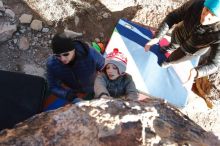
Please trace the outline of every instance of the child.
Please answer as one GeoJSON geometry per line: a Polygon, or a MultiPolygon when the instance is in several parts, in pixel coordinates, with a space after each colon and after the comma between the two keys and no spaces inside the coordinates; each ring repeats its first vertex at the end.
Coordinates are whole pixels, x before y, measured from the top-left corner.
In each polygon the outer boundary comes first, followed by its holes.
{"type": "Polygon", "coordinates": [[[128,73],[125,73],[127,63],[127,59],[116,47],[111,53],[107,54],[105,61],[105,65],[103,71],[96,76],[94,87],[95,94],[95,98],[109,98],[113,97],[114,98],[118,98],[125,97],[125,99],[127,99],[134,100],[138,98],[138,93],[132,78],[128,73]]]}

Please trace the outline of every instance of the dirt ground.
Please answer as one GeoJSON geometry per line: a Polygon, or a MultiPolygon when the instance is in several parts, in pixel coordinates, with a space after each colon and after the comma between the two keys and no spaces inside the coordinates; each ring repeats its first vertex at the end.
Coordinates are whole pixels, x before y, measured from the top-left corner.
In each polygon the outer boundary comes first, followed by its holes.
{"type": "Polygon", "coordinates": [[[119,12],[111,13],[111,21],[108,19],[103,19],[97,16],[96,14],[102,11],[109,11],[102,5],[98,6],[97,9],[82,9],[78,8],[76,15],[80,18],[79,24],[75,25],[75,18],[67,18],[64,20],[55,22],[51,25],[48,25],[45,19],[41,17],[25,3],[20,0],[3,0],[4,5],[14,11],[16,17],[15,24],[17,24],[18,30],[14,34],[11,40],[5,42],[1,44],[0,52],[0,60],[1,64],[0,69],[5,70],[20,72],[29,73],[44,76],[45,70],[43,73],[38,71],[40,69],[45,69],[45,63],[46,59],[51,52],[50,47],[50,41],[53,35],[57,32],[66,28],[74,31],[83,34],[83,38],[89,45],[93,41],[98,40],[106,44],[110,37],[114,27],[117,22],[120,18],[126,18],[130,20],[133,18],[139,8],[137,6],[129,8],[119,12]],[[42,21],[44,26],[50,29],[50,31],[46,33],[39,32],[30,30],[28,25],[20,24],[18,18],[24,13],[28,14],[32,14],[34,19],[38,19],[42,21]],[[28,38],[30,44],[30,48],[28,50],[22,51],[18,49],[18,44],[14,43],[14,40],[19,40],[20,36],[24,36],[28,38]],[[20,33],[18,29],[25,26],[26,30],[24,33],[20,33]],[[29,71],[26,66],[30,65],[32,64],[29,71]]]}
{"type": "MultiPolygon", "coordinates": [[[[126,8],[120,11],[116,11],[112,12],[103,4],[96,0],[86,0],[84,1],[96,7],[85,8],[77,3],[72,3],[75,7],[77,11],[76,14],[77,17],[68,17],[60,21],[55,22],[52,24],[47,20],[43,17],[36,13],[36,10],[32,10],[26,3],[21,0],[2,0],[5,6],[11,9],[16,15],[14,23],[17,25],[18,30],[14,34],[11,39],[1,44],[0,45],[0,69],[10,71],[21,72],[29,74],[39,75],[45,77],[45,65],[46,59],[51,52],[50,47],[51,39],[55,32],[62,30],[64,28],[70,29],[83,34],[83,38],[87,43],[91,44],[92,41],[100,41],[104,43],[107,43],[110,37],[114,27],[117,22],[120,18],[126,18],[135,21],[141,25],[149,25],[156,28],[161,21],[163,17],[159,17],[161,19],[153,19],[155,10],[152,8],[152,14],[148,14],[148,18],[145,18],[146,14],[145,15],[143,11],[139,11],[144,7],[139,5],[126,7],[126,8]],[[34,19],[38,19],[43,21],[43,27],[50,28],[48,32],[35,31],[30,29],[29,25],[20,24],[18,18],[24,13],[28,14],[32,14],[34,19]],[[23,36],[28,38],[30,46],[28,50],[23,50],[19,49],[17,41],[23,36]],[[139,20],[140,17],[145,17],[143,18],[153,21],[149,22],[143,23],[141,18],[140,22],[139,20]],[[77,19],[80,18],[80,21],[77,19]]],[[[193,102],[191,102],[185,109],[181,110],[197,123],[207,130],[214,131],[220,135],[220,127],[218,123],[218,118],[220,115],[219,110],[219,106],[214,106],[216,107],[212,109],[208,109],[203,99],[197,97],[189,100],[193,102]]],[[[215,74],[209,77],[212,85],[210,90],[210,94],[205,96],[218,102],[220,87],[219,83],[220,81],[220,74],[215,74]]],[[[174,7],[170,7],[167,12],[161,12],[161,15],[163,16],[174,7]]],[[[5,19],[0,17],[0,22],[5,21],[5,19]]],[[[181,0],[175,0],[181,4],[181,0]]],[[[158,0],[154,3],[160,3],[160,1],[158,0]]]]}

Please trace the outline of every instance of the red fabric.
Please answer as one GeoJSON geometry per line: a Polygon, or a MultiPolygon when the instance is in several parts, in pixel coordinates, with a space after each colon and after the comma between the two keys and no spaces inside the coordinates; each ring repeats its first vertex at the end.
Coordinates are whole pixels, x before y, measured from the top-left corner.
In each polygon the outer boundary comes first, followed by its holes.
{"type": "MultiPolygon", "coordinates": [[[[161,39],[159,43],[160,47],[167,46],[169,45],[169,43],[167,39],[165,38],[162,39],[162,41],[161,39]]],[[[165,55],[167,58],[171,55],[170,54],[169,52],[166,52],[165,55]]]]}

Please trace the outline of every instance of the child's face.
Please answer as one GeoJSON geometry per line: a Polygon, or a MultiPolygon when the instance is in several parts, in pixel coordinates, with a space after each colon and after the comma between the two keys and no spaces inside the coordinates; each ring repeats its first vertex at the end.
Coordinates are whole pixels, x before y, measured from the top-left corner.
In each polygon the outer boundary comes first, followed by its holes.
{"type": "Polygon", "coordinates": [[[114,80],[118,78],[120,76],[119,71],[117,67],[118,66],[116,66],[113,64],[107,64],[106,67],[106,71],[107,75],[110,80],[114,80]]]}
{"type": "Polygon", "coordinates": [[[204,7],[201,14],[200,23],[203,25],[209,25],[217,22],[220,21],[220,18],[219,18],[216,16],[210,11],[209,10],[208,8],[204,7]]]}

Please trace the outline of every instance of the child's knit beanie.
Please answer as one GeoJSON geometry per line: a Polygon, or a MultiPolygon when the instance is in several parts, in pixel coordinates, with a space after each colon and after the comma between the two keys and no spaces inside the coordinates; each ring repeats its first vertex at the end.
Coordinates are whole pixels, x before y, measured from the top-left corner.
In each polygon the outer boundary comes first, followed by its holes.
{"type": "Polygon", "coordinates": [[[124,73],[125,73],[127,64],[127,58],[122,52],[118,52],[120,51],[116,48],[114,48],[113,51],[108,54],[107,55],[105,61],[105,66],[108,64],[113,64],[117,66],[119,70],[120,75],[124,73]]]}

